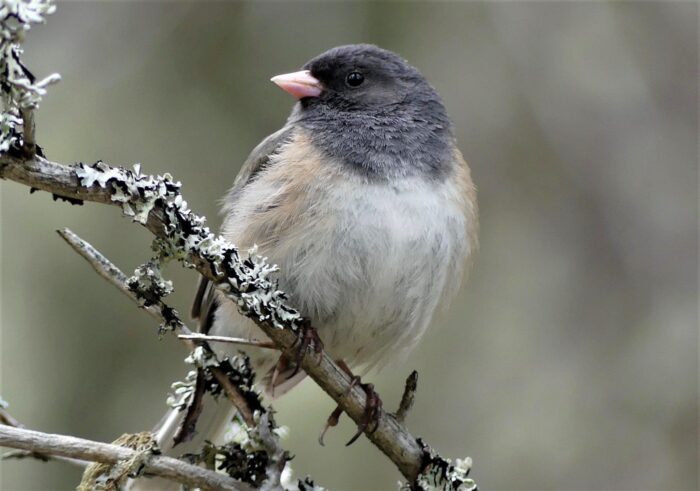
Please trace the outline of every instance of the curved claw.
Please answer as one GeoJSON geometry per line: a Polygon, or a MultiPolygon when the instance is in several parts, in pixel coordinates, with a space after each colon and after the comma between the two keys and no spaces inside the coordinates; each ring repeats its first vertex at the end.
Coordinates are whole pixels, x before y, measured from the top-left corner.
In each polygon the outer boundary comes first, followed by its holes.
{"type": "Polygon", "coordinates": [[[324,346],[315,328],[309,326],[301,327],[301,332],[294,343],[299,343],[299,347],[297,349],[295,359],[295,368],[293,372],[289,377],[290,378],[294,377],[300,370],[304,356],[310,344],[313,342],[314,352],[319,355],[318,363],[320,364],[324,346]]]}
{"type": "Polygon", "coordinates": [[[355,442],[366,430],[369,425],[373,423],[375,427],[371,430],[371,434],[378,429],[379,423],[379,417],[382,406],[382,402],[375,390],[373,384],[370,383],[366,384],[360,384],[366,393],[366,400],[365,411],[358,425],[358,429],[356,433],[345,445],[349,446],[355,442]]]}
{"type": "MultiPolygon", "coordinates": [[[[370,383],[365,384],[361,383],[360,377],[353,374],[351,370],[343,360],[338,360],[337,362],[340,368],[351,377],[351,381],[343,396],[347,396],[354,387],[359,384],[366,393],[366,399],[364,413],[360,420],[356,434],[347,442],[346,446],[353,444],[367,429],[370,424],[375,424],[370,433],[375,432],[378,428],[383,403],[374,389],[374,385],[370,383]]],[[[339,405],[331,414],[328,418],[326,424],[319,437],[319,443],[324,447],[324,437],[328,429],[337,425],[339,419],[343,411],[339,405]]]]}
{"type": "Polygon", "coordinates": [[[271,397],[275,397],[275,388],[277,385],[277,380],[281,372],[286,368],[287,364],[287,360],[284,355],[281,355],[278,360],[277,364],[276,364],[272,374],[270,384],[269,383],[271,397]]]}
{"type": "Polygon", "coordinates": [[[338,424],[340,416],[342,415],[342,409],[339,405],[331,414],[328,418],[326,424],[323,429],[319,437],[318,441],[321,446],[325,446],[324,437],[326,433],[329,428],[334,427],[338,424]]]}

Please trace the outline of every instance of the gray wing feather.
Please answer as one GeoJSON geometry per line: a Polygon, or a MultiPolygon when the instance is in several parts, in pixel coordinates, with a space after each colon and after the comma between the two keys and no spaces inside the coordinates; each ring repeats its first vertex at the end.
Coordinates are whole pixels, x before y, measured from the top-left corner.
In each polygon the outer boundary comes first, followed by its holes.
{"type": "Polygon", "coordinates": [[[281,145],[288,141],[291,137],[293,132],[293,127],[286,126],[265,138],[262,142],[255,147],[243,165],[236,178],[232,187],[224,199],[224,211],[228,211],[240,194],[241,190],[256,177],[258,173],[264,169],[268,164],[271,156],[275,154],[279,149],[281,145]]]}
{"type": "MultiPolygon", "coordinates": [[[[259,145],[255,147],[243,165],[237,176],[231,189],[226,195],[223,208],[225,213],[229,212],[232,205],[238,197],[242,189],[255,178],[258,173],[268,165],[270,156],[277,152],[280,146],[291,137],[294,128],[286,126],[265,138],[259,145]]],[[[208,279],[201,277],[191,310],[191,318],[199,320],[199,331],[206,334],[210,329],[213,322],[217,304],[217,298],[215,294],[215,290],[208,279]]]]}

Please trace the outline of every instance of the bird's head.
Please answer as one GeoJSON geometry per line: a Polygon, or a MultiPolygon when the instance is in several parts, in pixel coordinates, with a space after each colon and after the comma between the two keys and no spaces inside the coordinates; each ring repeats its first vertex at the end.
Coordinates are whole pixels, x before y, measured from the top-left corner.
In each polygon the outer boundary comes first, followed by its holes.
{"type": "Polygon", "coordinates": [[[316,146],[327,155],[331,155],[367,176],[416,175],[442,176],[451,168],[449,156],[453,150],[452,125],[440,97],[419,71],[395,53],[367,44],[357,44],[333,48],[310,60],[303,66],[303,70],[273,77],[272,81],[299,100],[287,123],[304,128],[316,146]]]}
{"type": "Polygon", "coordinates": [[[370,112],[385,111],[393,106],[408,108],[426,103],[439,103],[439,97],[418,70],[401,57],[394,53],[369,44],[357,44],[341,46],[331,49],[312,59],[303,66],[303,70],[273,77],[272,81],[299,100],[302,111],[313,111],[317,108],[354,112],[370,112]]]}

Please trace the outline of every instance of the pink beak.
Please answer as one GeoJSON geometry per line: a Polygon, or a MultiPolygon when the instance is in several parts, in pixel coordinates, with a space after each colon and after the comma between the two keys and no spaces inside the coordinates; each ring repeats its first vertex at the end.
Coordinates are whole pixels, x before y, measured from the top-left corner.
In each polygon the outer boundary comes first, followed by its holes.
{"type": "Polygon", "coordinates": [[[271,81],[290,94],[297,99],[301,99],[307,97],[317,97],[322,93],[323,88],[319,80],[312,76],[308,70],[279,75],[271,78],[271,81]]]}

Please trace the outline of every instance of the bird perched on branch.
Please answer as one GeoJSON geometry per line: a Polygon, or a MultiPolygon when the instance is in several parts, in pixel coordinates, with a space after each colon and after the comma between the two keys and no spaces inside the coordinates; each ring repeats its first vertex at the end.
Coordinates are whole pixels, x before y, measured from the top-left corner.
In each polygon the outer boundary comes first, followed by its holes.
{"type": "MultiPolygon", "coordinates": [[[[223,203],[223,235],[243,251],[257,245],[258,254],[279,266],[279,288],[289,295],[289,302],[310,321],[327,352],[347,369],[379,366],[410,351],[424,334],[437,307],[457,292],[467,263],[477,247],[477,197],[468,166],[456,145],[452,124],[439,95],[417,70],[396,54],[372,45],[361,44],[336,47],[307,62],[301,71],[273,77],[272,81],[298,100],[283,128],[263,140],[250,154],[223,203]]],[[[201,331],[209,334],[268,339],[252,321],[239,314],[236,306],[203,280],[194,302],[193,316],[199,320],[201,331]]],[[[304,371],[295,372],[294,360],[279,359],[278,351],[246,347],[254,368],[263,376],[266,391],[279,397],[305,377],[304,371]]],[[[208,439],[232,417],[228,407],[207,423],[202,415],[198,432],[208,439]]],[[[166,449],[177,419],[169,419],[159,433],[159,444],[166,449]]],[[[238,349],[229,345],[217,345],[221,351],[238,349]]]]}

